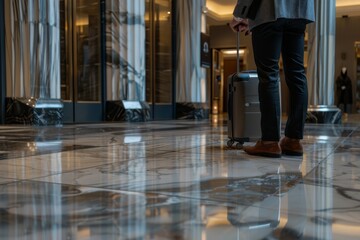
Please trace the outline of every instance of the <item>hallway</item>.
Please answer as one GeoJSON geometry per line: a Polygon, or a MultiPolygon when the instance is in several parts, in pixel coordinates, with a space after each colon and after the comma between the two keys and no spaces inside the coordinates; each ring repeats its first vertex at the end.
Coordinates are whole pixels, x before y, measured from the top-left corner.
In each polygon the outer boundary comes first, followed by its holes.
{"type": "Polygon", "coordinates": [[[226,122],[220,119],[209,121],[177,121],[134,123],[116,123],[77,125],[67,125],[60,127],[0,126],[0,239],[192,239],[196,240],[255,239],[359,239],[360,233],[360,125],[351,121],[338,125],[306,125],[304,144],[306,154],[302,158],[284,156],[280,159],[261,158],[247,155],[242,150],[230,149],[226,146],[227,136],[226,122]]]}

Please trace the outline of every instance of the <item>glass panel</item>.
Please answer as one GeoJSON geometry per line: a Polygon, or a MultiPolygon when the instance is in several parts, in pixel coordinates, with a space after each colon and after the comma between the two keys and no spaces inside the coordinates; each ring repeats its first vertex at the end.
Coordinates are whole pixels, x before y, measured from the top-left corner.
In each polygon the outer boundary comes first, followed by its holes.
{"type": "Polygon", "coordinates": [[[61,99],[66,100],[71,100],[72,96],[72,89],[71,74],[69,74],[70,67],[72,67],[70,63],[72,56],[69,55],[69,49],[70,45],[68,44],[69,36],[68,34],[71,32],[71,28],[69,28],[69,23],[70,19],[68,19],[68,11],[67,4],[66,0],[60,0],[59,4],[60,6],[60,63],[61,71],[60,75],[61,79],[61,99]]]}
{"type": "Polygon", "coordinates": [[[171,0],[155,0],[155,7],[154,11],[155,23],[154,29],[155,33],[155,50],[156,48],[155,57],[156,81],[155,85],[156,91],[155,90],[156,95],[155,100],[156,103],[172,103],[172,41],[171,35],[172,30],[171,9],[171,0]]]}
{"type": "Polygon", "coordinates": [[[75,36],[76,53],[75,60],[76,64],[75,68],[77,83],[77,101],[100,101],[101,97],[100,58],[100,5],[98,0],[77,0],[76,11],[75,36]]]}
{"type": "Polygon", "coordinates": [[[146,101],[150,103],[154,102],[153,101],[153,90],[152,77],[151,75],[153,71],[151,70],[152,68],[152,54],[153,50],[152,45],[153,40],[151,39],[152,37],[151,28],[152,30],[152,21],[149,20],[152,18],[152,11],[151,13],[152,8],[152,4],[153,0],[146,0],[145,7],[145,17],[146,37],[146,67],[146,101]]]}
{"type": "Polygon", "coordinates": [[[147,0],[146,3],[146,78],[146,100],[151,103],[172,103],[172,35],[172,30],[171,0],[147,0]]]}

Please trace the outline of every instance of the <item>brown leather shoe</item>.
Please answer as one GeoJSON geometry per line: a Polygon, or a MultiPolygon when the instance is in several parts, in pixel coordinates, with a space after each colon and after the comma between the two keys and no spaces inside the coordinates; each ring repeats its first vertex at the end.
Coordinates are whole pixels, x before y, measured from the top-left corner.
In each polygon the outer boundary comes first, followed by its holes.
{"type": "Polygon", "coordinates": [[[285,137],[280,140],[280,145],[282,152],[282,154],[293,156],[302,156],[303,154],[303,147],[301,143],[300,144],[300,139],[294,139],[286,137],[285,137]]]}
{"type": "Polygon", "coordinates": [[[281,156],[281,149],[278,142],[266,142],[259,140],[257,142],[255,146],[245,146],[244,145],[243,150],[250,155],[264,156],[267,157],[280,158],[281,156]]]}

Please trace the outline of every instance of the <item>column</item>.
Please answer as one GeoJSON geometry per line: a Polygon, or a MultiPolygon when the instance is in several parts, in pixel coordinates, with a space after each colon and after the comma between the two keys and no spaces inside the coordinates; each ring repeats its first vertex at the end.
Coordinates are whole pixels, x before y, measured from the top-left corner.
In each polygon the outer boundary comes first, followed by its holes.
{"type": "Polygon", "coordinates": [[[6,62],[6,92],[7,102],[6,123],[19,123],[35,125],[59,125],[62,121],[62,103],[60,100],[60,35],[59,0],[6,0],[5,3],[5,40],[6,62]]]}
{"type": "MultiPolygon", "coordinates": [[[[0,39],[0,124],[4,124],[5,122],[5,111],[6,107],[5,103],[6,89],[6,85],[5,78],[6,80],[5,73],[5,58],[5,43],[4,34],[1,34],[0,39]]],[[[0,1],[0,32],[3,33],[5,32],[5,27],[4,20],[5,22],[4,15],[4,1],[0,1]]]]}
{"type": "Polygon", "coordinates": [[[106,119],[109,121],[144,121],[150,119],[150,109],[145,100],[145,85],[146,81],[145,77],[146,71],[145,58],[145,0],[106,0],[106,58],[107,90],[106,119]]]}
{"type": "Polygon", "coordinates": [[[315,4],[316,23],[309,25],[309,30],[308,53],[309,51],[308,68],[309,96],[308,122],[323,123],[341,123],[341,111],[334,104],[335,59],[335,40],[336,18],[336,0],[316,0],[315,4]]]}
{"type": "Polygon", "coordinates": [[[177,56],[176,79],[176,98],[177,118],[184,119],[198,119],[207,118],[209,113],[209,108],[206,95],[206,71],[201,67],[200,54],[201,48],[202,16],[205,4],[205,0],[183,0],[179,1],[176,1],[177,17],[176,15],[177,29],[177,56]]]}

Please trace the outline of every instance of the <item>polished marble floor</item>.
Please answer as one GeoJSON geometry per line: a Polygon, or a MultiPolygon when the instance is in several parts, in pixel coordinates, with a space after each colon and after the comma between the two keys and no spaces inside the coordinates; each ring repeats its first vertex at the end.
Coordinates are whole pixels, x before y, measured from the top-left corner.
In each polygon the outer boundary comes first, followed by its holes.
{"type": "Polygon", "coordinates": [[[339,125],[307,125],[304,138],[305,155],[301,157],[283,157],[279,159],[249,156],[239,149],[227,147],[227,131],[226,122],[216,117],[210,120],[198,121],[177,121],[134,123],[116,123],[81,125],[68,125],[56,127],[0,126],[0,239],[103,239],[180,239],[203,240],[310,239],[319,240],[338,239],[345,240],[360,239],[360,123],[348,121],[339,125]]]}

